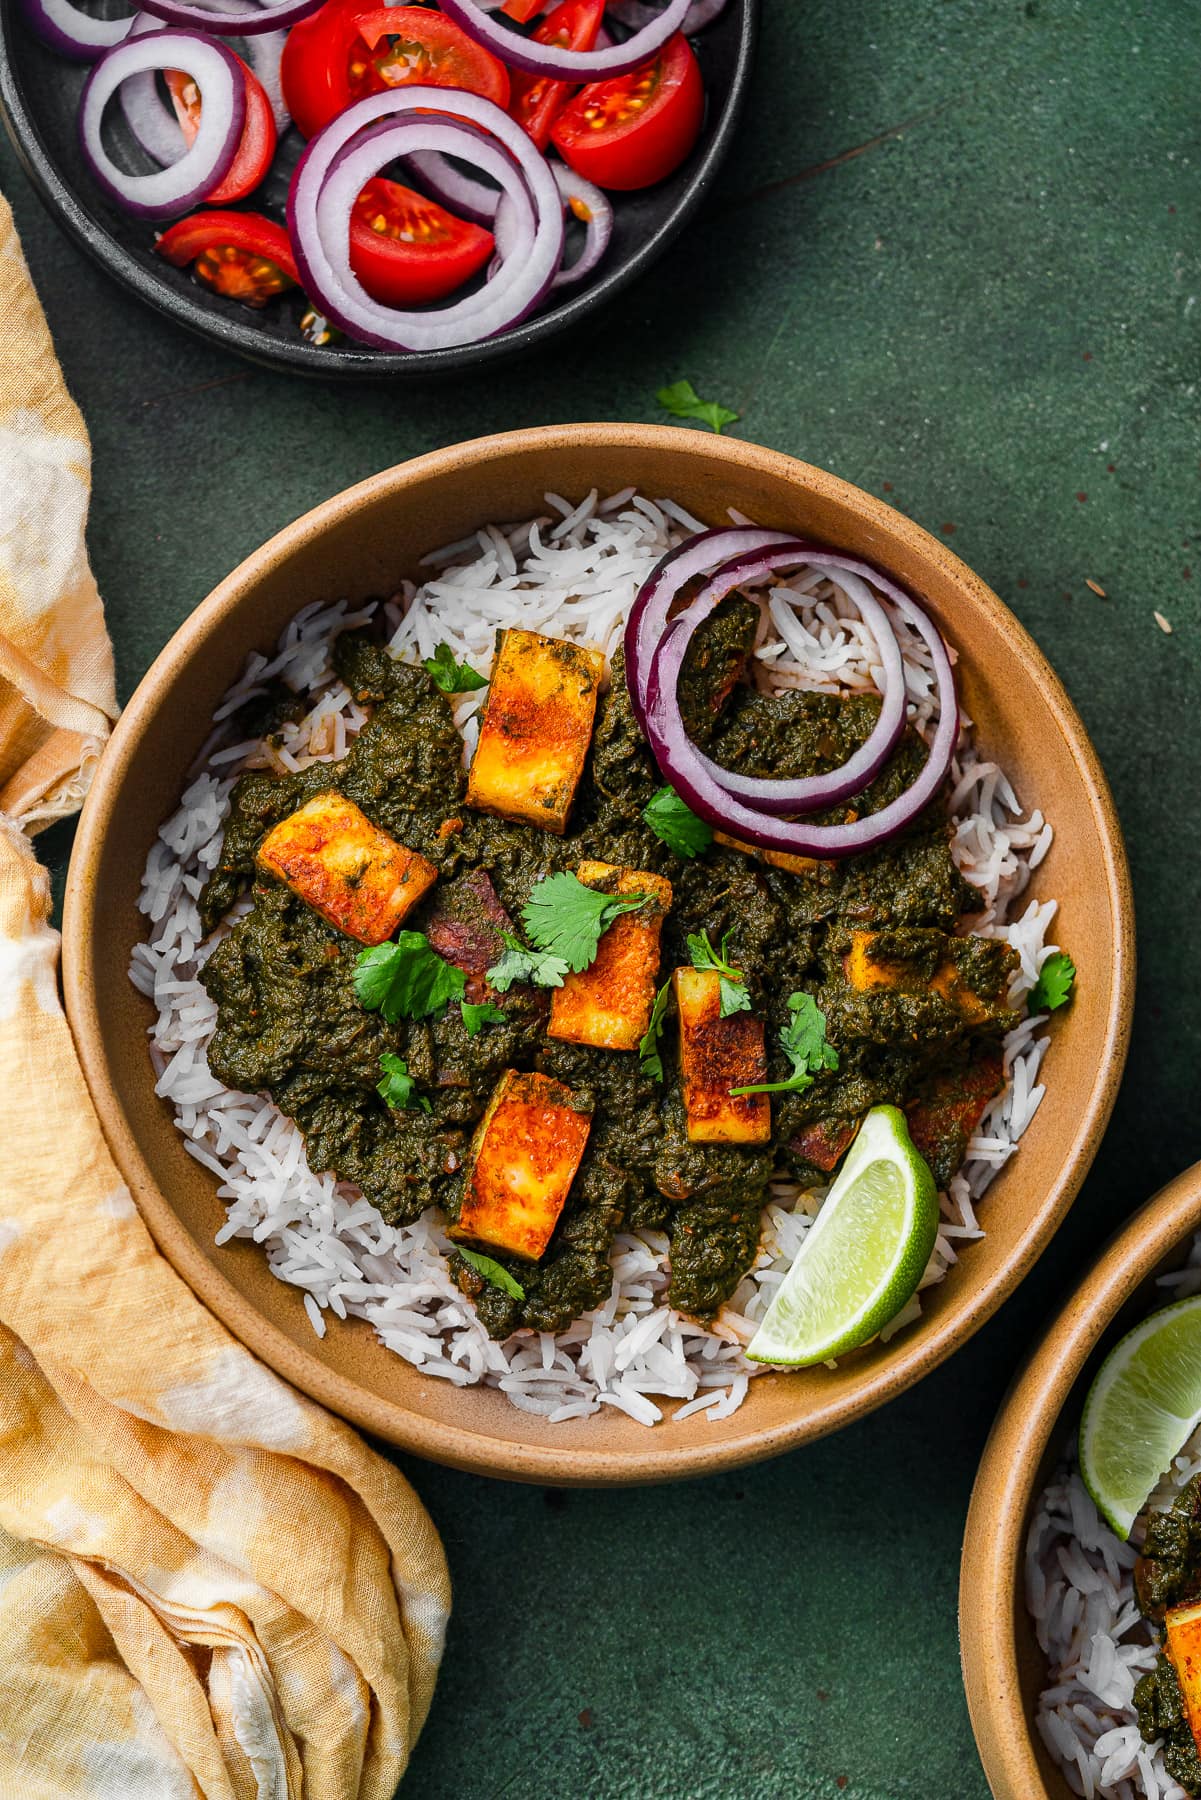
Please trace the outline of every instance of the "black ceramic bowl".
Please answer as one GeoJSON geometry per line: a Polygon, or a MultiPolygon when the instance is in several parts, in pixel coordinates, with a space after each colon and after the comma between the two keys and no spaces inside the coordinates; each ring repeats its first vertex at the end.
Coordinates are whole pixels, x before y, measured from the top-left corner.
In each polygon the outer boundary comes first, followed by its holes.
{"type": "MultiPolygon", "coordinates": [[[[659,257],[702,202],[730,145],[749,83],[759,0],[731,0],[722,17],[692,40],[702,67],[708,101],[705,125],[696,149],[675,176],[645,192],[614,196],[616,223],[612,244],[596,276],[577,293],[572,290],[517,328],[488,342],[421,354],[388,353],[343,342],[323,347],[304,341],[298,328],[306,302],[294,292],[257,313],[215,294],[153,254],[154,228],[110,205],[91,178],[82,158],[77,131],[78,101],[89,66],[70,62],[44,46],[25,25],[18,0],[0,0],[0,101],[7,130],[35,188],[59,223],[106,271],[159,312],[212,341],[256,361],[304,373],[347,376],[424,375],[493,363],[530,349],[584,322],[659,257]]],[[[288,172],[302,145],[294,128],[283,139],[274,172],[250,204],[282,219],[288,172]]]]}

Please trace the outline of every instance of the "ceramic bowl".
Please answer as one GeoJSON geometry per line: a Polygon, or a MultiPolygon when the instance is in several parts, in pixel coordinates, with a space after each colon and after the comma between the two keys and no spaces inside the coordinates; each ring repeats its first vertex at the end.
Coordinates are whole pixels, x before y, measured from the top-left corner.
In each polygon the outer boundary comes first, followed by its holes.
{"type": "Polygon", "coordinates": [[[1133,989],[1133,927],[1125,855],[1107,784],[1082,726],[1056,676],[1006,606],[946,547],[882,503],[833,476],[764,449],[686,428],[601,424],[530,429],[445,449],[385,472],[331,499],[272,539],[230,575],[181,627],[140,684],[106,751],[82,819],[70,872],[65,923],[65,990],[88,1080],[114,1153],[165,1254],[231,1329],[295,1384],[397,1445],[457,1466],[527,1480],[587,1484],[659,1480],[717,1470],[762,1458],[840,1428],[904,1390],[969,1337],[1022,1279],[1066,1213],[1095,1152],[1123,1070],[1133,989]],[[988,1235],[968,1249],[954,1275],[928,1295],[921,1325],[845,1358],[837,1369],[761,1376],[741,1409],[720,1423],[697,1418],[647,1429],[613,1410],[555,1427],[516,1411],[495,1391],[450,1388],[383,1350],[365,1323],[332,1324],[324,1340],[315,1339],[298,1293],[270,1277],[261,1252],[246,1241],[213,1247],[224,1214],[212,1179],[189,1156],[154,1088],[145,1041],[151,1010],[126,979],[131,949],[144,928],[135,903],[146,856],[160,822],[173,811],[214,709],[251,650],[271,647],[284,623],[306,603],[389,592],[431,546],[456,540],[485,521],[534,515],[547,488],[572,498],[635,484],[650,495],[672,495],[705,521],[723,522],[727,508],[874,560],[923,599],[960,652],[964,700],[985,749],[1001,755],[1021,794],[1056,823],[1056,841],[1031,890],[1060,898],[1058,932],[1082,968],[1075,1003],[1055,1019],[1045,1099],[1020,1148],[983,1206],[988,1235]]]}
{"type": "MultiPolygon", "coordinates": [[[[0,113],[30,180],[56,221],[96,263],[154,310],[226,349],[265,364],[303,374],[364,378],[421,377],[482,368],[530,351],[584,325],[662,255],[710,193],[732,142],[749,91],[760,0],[733,0],[721,17],[693,40],[709,99],[699,144],[677,172],[651,189],[617,197],[614,239],[595,278],[562,296],[515,329],[487,342],[420,354],[391,354],[345,341],[321,346],[302,340],[298,326],[307,302],[294,292],[257,313],[204,287],[186,270],[175,269],[153,253],[154,230],[107,201],[90,176],[79,146],[77,116],[80,94],[90,65],[69,62],[39,42],[20,16],[20,0],[0,0],[0,113]]],[[[290,174],[304,144],[294,129],[283,136],[273,170],[250,204],[282,220],[290,174]]],[[[132,140],[125,148],[140,167],[132,140]]]]}
{"type": "Polygon", "coordinates": [[[1045,1681],[1045,1663],[1025,1603],[1023,1585],[1024,1548],[1031,1509],[1076,1429],[1088,1388],[1101,1361],[1118,1338],[1171,1296],[1156,1286],[1157,1277],[1184,1262],[1192,1235],[1201,1225],[1201,1163],[1175,1179],[1133,1217],[1073,1295],[1010,1392],[990,1436],[973,1491],[963,1550],[960,1595],[961,1653],[970,1714],[985,1771],[996,1800],[1076,1800],[1034,1725],[1037,1696],[1045,1681]]]}

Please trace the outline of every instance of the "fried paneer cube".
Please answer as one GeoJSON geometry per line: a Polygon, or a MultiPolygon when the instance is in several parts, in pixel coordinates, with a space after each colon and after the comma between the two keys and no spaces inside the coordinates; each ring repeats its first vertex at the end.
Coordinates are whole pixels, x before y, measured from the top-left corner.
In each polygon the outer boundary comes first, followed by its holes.
{"type": "Polygon", "coordinates": [[[1175,1669],[1189,1725],[1197,1746],[1201,1751],[1201,1604],[1192,1603],[1168,1609],[1165,1617],[1166,1651],[1175,1669]]]}
{"type": "Polygon", "coordinates": [[[461,1211],[448,1234],[457,1241],[478,1244],[536,1262],[545,1254],[590,1136],[591,1116],[578,1105],[570,1089],[547,1075],[508,1070],[501,1076],[473,1138],[461,1211]]]}
{"type": "Polygon", "coordinates": [[[563,835],[590,745],[599,689],[605,669],[603,654],[577,644],[518,629],[505,630],[494,664],[477,747],[469,772],[467,802],[475,808],[563,835]]]}
{"type": "Polygon", "coordinates": [[[893,952],[893,934],[886,931],[855,930],[842,964],[849,987],[861,993],[884,988],[906,993],[933,992],[958,1013],[967,1027],[997,1026],[1005,1029],[1012,1020],[1007,997],[1009,977],[1017,963],[1014,953],[1002,941],[951,937],[934,930],[912,930],[905,934],[907,954],[893,952]]]}
{"type": "Polygon", "coordinates": [[[585,972],[567,974],[561,987],[553,991],[548,1035],[564,1041],[609,1050],[636,1051],[649,1026],[658,982],[662,921],[673,900],[670,882],[652,873],[628,869],[598,861],[584,861],[575,872],[583,885],[600,888],[617,896],[645,895],[648,903],[635,912],[620,915],[602,935],[595,960],[585,972]]]}
{"type": "Polygon", "coordinates": [[[681,1082],[689,1140],[696,1143],[765,1144],[771,1139],[771,1109],[768,1095],[732,1096],[730,1089],[767,1082],[764,1021],[742,1011],[724,1019],[720,1015],[720,976],[717,970],[677,969],[672,977],[679,1017],[679,1045],[681,1082]]]}
{"type": "Polygon", "coordinates": [[[437,871],[423,856],[400,845],[371,823],[353,802],[332,790],[318,795],[270,830],[256,854],[259,867],[280,879],[332,925],[366,945],[377,945],[389,939],[401,921],[437,879],[437,871]]]}

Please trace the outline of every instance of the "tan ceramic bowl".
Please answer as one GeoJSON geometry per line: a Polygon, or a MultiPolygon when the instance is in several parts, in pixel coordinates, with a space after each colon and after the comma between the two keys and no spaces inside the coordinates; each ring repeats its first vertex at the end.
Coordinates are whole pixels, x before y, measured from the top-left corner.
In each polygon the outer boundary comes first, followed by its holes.
{"type": "Polygon", "coordinates": [[[1045,1679],[1045,1662],[1024,1602],[1022,1570],[1029,1513],[1078,1423],[1086,1393],[1100,1361],[1120,1336],[1171,1296],[1155,1286],[1156,1277],[1183,1263],[1192,1234],[1201,1226],[1201,1166],[1199,1162],[1167,1186],[1132,1218],[1070,1300],[1012,1388],[990,1436],[973,1490],[962,1556],[959,1617],[962,1661],[970,1715],[985,1771],[996,1800],[1076,1800],[1072,1789],[1047,1751],[1035,1725],[1035,1702],[1045,1679]]]}
{"type": "Polygon", "coordinates": [[[83,815],[68,883],[65,928],[66,999],[91,1090],[115,1156],[163,1251],[211,1308],[276,1370],[334,1409],[404,1448],[462,1468],[536,1482],[601,1484],[672,1479],[758,1460],[843,1426],[912,1385],[976,1330],[1024,1276],[1066,1212],[1096,1150],[1123,1069],[1133,988],[1133,932],[1126,858],[1107,785],[1081,724],[1052,670],[1006,608],[948,549],[882,503],[830,475],[760,448],[680,428],[591,424],[523,431],[442,450],[381,474],[334,498],[272,539],[219,586],[177,633],[140,685],[113,736],[83,815]],[[250,1243],[212,1244],[224,1214],[212,1180],[184,1151],[166,1108],[155,1098],[145,1043],[151,1009],[125,979],[131,948],[143,932],[135,904],[142,867],[159,823],[173,810],[214,708],[252,649],[269,647],[286,621],[306,603],[389,591],[430,546],[454,540],[486,521],[535,514],[548,487],[571,497],[630,485],[676,498],[708,522],[724,522],[728,507],[875,560],[923,598],[961,653],[965,700],[986,748],[1002,756],[1022,795],[1053,819],[1058,835],[1034,890],[1061,899],[1061,934],[1082,968],[1077,1001],[1056,1025],[1045,1102],[984,1210],[990,1233],[930,1297],[921,1327],[847,1358],[838,1369],[761,1377],[738,1413],[716,1425],[701,1418],[646,1429],[611,1410],[557,1427],[516,1411],[495,1391],[455,1389],[418,1372],[382,1348],[366,1323],[332,1324],[324,1341],[315,1339],[297,1292],[274,1280],[250,1243]]]}

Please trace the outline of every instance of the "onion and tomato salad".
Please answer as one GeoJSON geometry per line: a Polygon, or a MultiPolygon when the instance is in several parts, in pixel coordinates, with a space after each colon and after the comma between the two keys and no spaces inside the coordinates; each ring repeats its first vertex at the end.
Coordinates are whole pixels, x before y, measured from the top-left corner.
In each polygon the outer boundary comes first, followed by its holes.
{"type": "Polygon", "coordinates": [[[662,0],[634,11],[627,0],[510,0],[501,6],[444,0],[439,5],[377,5],[368,0],[149,0],[126,20],[99,20],[69,0],[22,0],[31,27],[63,54],[94,63],[81,98],[79,126],[85,162],[111,202],[162,227],[157,252],[226,297],[257,308],[298,285],[325,320],[357,342],[393,351],[438,350],[503,334],[536,311],[554,290],[587,279],[605,257],[615,223],[610,196],[658,184],[683,164],[699,138],[706,106],[702,75],[688,36],[722,11],[723,0],[662,0]],[[286,226],[254,204],[265,181],[281,173],[279,143],[285,131],[306,141],[289,183],[286,226]],[[133,172],[114,151],[105,115],[114,100],[150,168],[133,172]]]}

